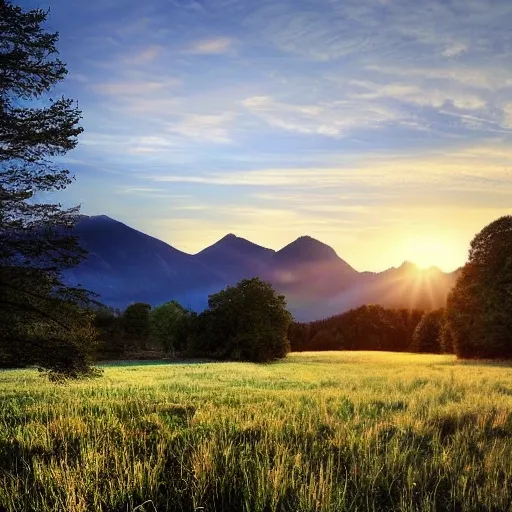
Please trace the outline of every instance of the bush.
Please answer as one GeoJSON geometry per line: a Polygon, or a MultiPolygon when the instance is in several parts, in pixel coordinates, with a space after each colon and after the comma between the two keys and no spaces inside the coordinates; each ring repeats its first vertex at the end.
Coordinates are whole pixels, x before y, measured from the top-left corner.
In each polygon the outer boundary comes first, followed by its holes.
{"type": "Polygon", "coordinates": [[[291,314],[286,310],[285,297],[276,294],[272,286],[256,278],[243,280],[233,287],[228,287],[220,292],[209,297],[209,308],[194,319],[193,326],[191,350],[194,355],[205,356],[228,360],[238,360],[258,362],[264,362],[282,358],[289,352],[290,346],[287,336],[288,328],[292,320],[291,314]]]}

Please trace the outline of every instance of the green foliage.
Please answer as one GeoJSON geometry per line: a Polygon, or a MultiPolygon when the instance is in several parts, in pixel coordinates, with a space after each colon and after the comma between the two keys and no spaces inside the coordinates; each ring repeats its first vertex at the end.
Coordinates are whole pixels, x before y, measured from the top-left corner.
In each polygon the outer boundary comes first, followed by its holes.
{"type": "Polygon", "coordinates": [[[171,511],[238,512],[284,511],[289,512],[432,512],[436,511],[503,512],[512,510],[512,372],[506,366],[458,361],[452,356],[355,352],[291,354],[284,361],[269,365],[235,363],[113,364],[104,368],[106,379],[80,382],[58,389],[30,370],[0,372],[0,509],[4,512],[35,511],[54,512],[171,511]]]}
{"type": "Polygon", "coordinates": [[[89,295],[83,290],[66,287],[61,280],[61,270],[78,264],[85,255],[70,232],[79,209],[62,209],[62,205],[40,200],[66,187],[73,181],[67,170],[51,163],[51,159],[73,149],[82,130],[79,123],[81,113],[70,99],[47,100],[45,96],[66,74],[66,66],[56,57],[58,34],[45,31],[47,12],[39,9],[26,11],[4,0],[0,4],[0,328],[1,332],[0,357],[7,364],[36,364],[58,375],[69,371],[69,375],[77,376],[83,371],[87,374],[89,345],[94,338],[89,319],[85,320],[80,308],[89,302],[89,295]]]}
{"type": "Polygon", "coordinates": [[[62,299],[57,294],[52,292],[53,281],[37,270],[18,268],[0,268],[0,276],[8,275],[5,281],[22,283],[19,288],[7,288],[1,302],[10,304],[0,314],[2,321],[0,325],[0,367],[22,367],[30,365],[36,365],[45,370],[54,378],[60,378],[65,374],[72,378],[91,374],[90,364],[95,348],[97,333],[93,324],[93,318],[90,312],[71,301],[62,299]],[[30,290],[19,289],[28,281],[32,286],[30,290]]]}
{"type": "Polygon", "coordinates": [[[453,335],[450,327],[447,320],[446,314],[445,312],[444,320],[441,327],[440,338],[441,349],[441,353],[446,354],[454,354],[454,344],[453,335]]]}
{"type": "Polygon", "coordinates": [[[102,306],[94,310],[94,325],[98,332],[99,343],[97,351],[98,355],[107,357],[116,356],[123,354],[125,350],[125,342],[122,324],[122,318],[119,310],[106,306],[102,306]]]}
{"type": "Polygon", "coordinates": [[[512,357],[512,216],[505,216],[491,223],[475,236],[471,243],[468,262],[463,269],[454,288],[448,298],[447,309],[447,317],[455,351],[459,357],[497,358],[512,357]]]}
{"type": "Polygon", "coordinates": [[[190,317],[189,312],[182,307],[177,301],[170,301],[154,308],[150,314],[151,334],[154,339],[163,347],[165,351],[182,352],[186,349],[190,317]]]}
{"type": "Polygon", "coordinates": [[[377,305],[365,305],[336,316],[323,320],[307,323],[294,323],[290,326],[289,333],[292,351],[343,350],[370,350],[407,351],[411,343],[413,332],[423,315],[423,311],[402,309],[387,309],[377,305]]]}
{"type": "Polygon", "coordinates": [[[272,286],[257,278],[241,280],[236,286],[227,288],[209,297],[209,308],[195,318],[192,327],[190,351],[198,355],[225,359],[261,362],[270,361],[284,357],[289,352],[290,346],[287,337],[288,328],[292,320],[291,314],[287,311],[284,297],[276,294],[272,286]]]}
{"type": "Polygon", "coordinates": [[[150,316],[151,305],[144,303],[136,303],[127,307],[122,316],[122,324],[126,345],[127,348],[136,349],[141,349],[146,350],[151,331],[150,316]]]}
{"type": "Polygon", "coordinates": [[[445,323],[444,313],[444,309],[440,309],[434,311],[426,312],[417,326],[413,334],[410,350],[411,352],[424,353],[429,353],[438,354],[443,352],[442,339],[443,327],[445,323]]]}

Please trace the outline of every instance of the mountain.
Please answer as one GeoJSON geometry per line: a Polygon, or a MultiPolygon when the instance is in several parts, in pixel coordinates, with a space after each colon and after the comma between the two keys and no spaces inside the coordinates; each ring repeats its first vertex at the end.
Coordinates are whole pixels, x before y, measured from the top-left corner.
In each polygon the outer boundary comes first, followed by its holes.
{"type": "Polygon", "coordinates": [[[253,243],[243,238],[238,237],[233,234],[228,234],[216,243],[206,248],[195,255],[194,259],[204,265],[215,269],[225,282],[229,284],[233,284],[243,278],[260,276],[267,272],[273,255],[275,251],[266,248],[253,243]]]}
{"type": "Polygon", "coordinates": [[[99,294],[103,303],[122,308],[133,302],[147,302],[154,305],[174,299],[186,307],[199,311],[206,307],[208,295],[242,279],[257,276],[272,283],[278,292],[285,295],[291,311],[297,320],[310,320],[324,318],[364,304],[372,303],[390,307],[417,307],[429,309],[443,306],[447,296],[457,277],[457,273],[445,274],[438,269],[420,270],[413,264],[406,262],[401,266],[380,273],[358,272],[336,254],[330,246],[304,235],[277,252],[231,234],[194,255],[187,254],[153,237],[147,235],[106,216],[81,216],[74,228],[81,244],[89,253],[87,259],[78,266],[65,272],[63,277],[71,285],[80,285],[99,294]]]}
{"type": "MultiPolygon", "coordinates": [[[[188,305],[206,305],[206,299],[197,299],[194,294],[197,289],[215,291],[223,279],[201,263],[194,261],[193,256],[180,251],[161,241],[138,231],[106,216],[101,215],[89,217],[81,216],[75,227],[75,233],[79,238],[81,246],[89,252],[88,259],[75,268],[65,272],[66,281],[74,285],[80,284],[97,293],[105,303],[121,307],[133,302],[142,301],[154,304],[178,297],[188,305]]],[[[205,293],[199,293],[201,298],[205,293]]]]}
{"type": "Polygon", "coordinates": [[[274,254],[267,277],[279,291],[285,294],[293,309],[306,309],[310,308],[310,303],[333,296],[357,281],[359,273],[337,255],[331,247],[308,236],[302,236],[274,254]]]}

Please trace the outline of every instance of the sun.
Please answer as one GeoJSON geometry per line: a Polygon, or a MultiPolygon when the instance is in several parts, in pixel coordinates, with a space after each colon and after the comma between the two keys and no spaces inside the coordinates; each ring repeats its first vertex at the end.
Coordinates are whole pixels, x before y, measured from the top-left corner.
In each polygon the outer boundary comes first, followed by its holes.
{"type": "Polygon", "coordinates": [[[403,243],[402,252],[402,258],[414,263],[421,269],[427,269],[435,266],[445,271],[451,271],[457,268],[459,259],[458,248],[453,240],[451,240],[447,237],[439,235],[416,235],[407,238],[403,243]]]}

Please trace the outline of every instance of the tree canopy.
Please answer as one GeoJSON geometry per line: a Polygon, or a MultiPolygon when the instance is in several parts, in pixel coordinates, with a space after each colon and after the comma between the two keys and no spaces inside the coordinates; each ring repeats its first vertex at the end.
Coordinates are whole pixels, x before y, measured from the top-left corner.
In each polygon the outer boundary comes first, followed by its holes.
{"type": "Polygon", "coordinates": [[[468,263],[464,266],[455,286],[448,298],[447,309],[447,318],[457,356],[464,357],[497,358],[512,357],[512,216],[504,216],[491,223],[475,236],[470,246],[468,263]]]}
{"type": "Polygon", "coordinates": [[[443,338],[444,310],[440,309],[425,313],[414,331],[410,348],[411,352],[424,353],[433,353],[437,354],[443,352],[443,338]]]}
{"type": "Polygon", "coordinates": [[[257,278],[241,280],[236,286],[231,286],[209,297],[209,308],[198,316],[195,323],[191,349],[198,354],[212,356],[217,358],[258,362],[271,361],[285,356],[291,349],[287,338],[288,328],[293,318],[287,310],[284,296],[277,295],[271,285],[257,278]]]}
{"type": "Polygon", "coordinates": [[[163,347],[165,351],[181,352],[185,350],[188,333],[187,332],[189,325],[189,312],[182,307],[177,301],[173,300],[156,307],[151,311],[150,315],[151,333],[153,338],[163,347]]]}
{"type": "Polygon", "coordinates": [[[127,307],[122,316],[122,324],[126,341],[126,346],[133,349],[146,349],[151,330],[150,321],[150,317],[151,305],[144,303],[135,303],[127,307]]]}

